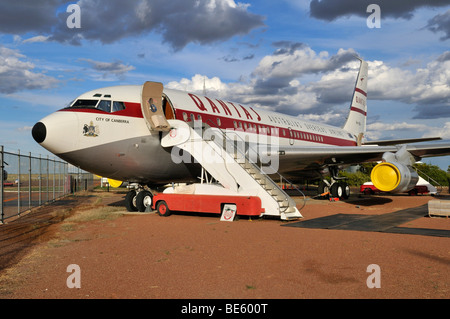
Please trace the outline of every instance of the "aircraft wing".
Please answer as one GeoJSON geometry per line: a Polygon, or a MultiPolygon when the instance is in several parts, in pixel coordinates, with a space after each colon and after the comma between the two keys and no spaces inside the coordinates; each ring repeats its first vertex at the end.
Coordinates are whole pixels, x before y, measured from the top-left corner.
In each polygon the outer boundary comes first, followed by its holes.
{"type": "MultiPolygon", "coordinates": [[[[326,165],[350,165],[365,162],[369,162],[380,161],[385,152],[390,152],[395,153],[404,145],[380,146],[370,145],[368,146],[355,146],[329,147],[321,146],[297,147],[280,149],[280,159],[284,162],[301,163],[303,167],[313,163],[315,167],[326,165]]],[[[428,157],[443,156],[450,155],[450,141],[443,143],[426,143],[418,145],[409,144],[405,144],[406,150],[414,156],[417,161],[423,158],[428,157]]]]}
{"type": "Polygon", "coordinates": [[[422,142],[440,140],[443,138],[437,137],[429,137],[427,138],[420,138],[404,139],[388,140],[370,141],[366,141],[362,144],[367,145],[375,145],[382,146],[393,145],[404,144],[422,142]]]}

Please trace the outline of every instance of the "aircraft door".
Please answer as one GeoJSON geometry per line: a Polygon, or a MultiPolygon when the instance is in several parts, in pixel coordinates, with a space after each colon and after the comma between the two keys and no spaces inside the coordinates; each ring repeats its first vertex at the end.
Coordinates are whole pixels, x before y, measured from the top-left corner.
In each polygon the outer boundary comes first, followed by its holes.
{"type": "Polygon", "coordinates": [[[288,128],[289,132],[289,144],[292,145],[294,144],[294,140],[293,136],[294,138],[293,132],[291,128],[291,127],[288,128]]]}
{"type": "Polygon", "coordinates": [[[144,118],[148,127],[150,131],[170,131],[170,125],[165,117],[162,102],[163,88],[163,84],[158,82],[152,82],[148,81],[144,83],[142,88],[141,101],[141,107],[144,118]]]}

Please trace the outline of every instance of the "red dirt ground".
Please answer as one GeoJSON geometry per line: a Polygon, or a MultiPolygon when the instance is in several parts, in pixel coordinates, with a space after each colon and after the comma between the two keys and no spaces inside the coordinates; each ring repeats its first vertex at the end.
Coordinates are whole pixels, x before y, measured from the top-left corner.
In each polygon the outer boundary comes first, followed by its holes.
{"type": "MultiPolygon", "coordinates": [[[[450,297],[450,238],[370,232],[282,227],[286,222],[267,219],[248,220],[242,219],[232,222],[220,222],[219,217],[176,214],[166,218],[153,214],[128,214],[119,206],[125,194],[114,192],[95,192],[67,198],[47,206],[0,227],[0,299],[49,298],[96,299],[100,298],[223,299],[379,298],[433,298],[446,299],[450,297]],[[81,288],[68,288],[66,282],[71,273],[67,272],[67,266],[77,263],[81,270],[81,288]],[[372,264],[380,265],[381,288],[368,288],[366,281],[371,274],[366,268],[372,264]]],[[[347,201],[309,200],[302,212],[305,220],[339,213],[377,215],[426,204],[433,197],[425,196],[353,196],[347,201]]],[[[407,223],[401,227],[444,229],[450,231],[450,219],[423,217],[407,223]]]]}

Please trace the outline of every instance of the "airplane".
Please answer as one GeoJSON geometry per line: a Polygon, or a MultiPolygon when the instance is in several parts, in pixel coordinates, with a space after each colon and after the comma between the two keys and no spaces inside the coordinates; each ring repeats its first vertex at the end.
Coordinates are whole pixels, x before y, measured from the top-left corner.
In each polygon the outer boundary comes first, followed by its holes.
{"type": "MultiPolygon", "coordinates": [[[[330,191],[332,197],[348,198],[350,189],[345,181],[339,177],[339,171],[344,167],[365,162],[380,162],[372,171],[371,179],[378,189],[395,193],[411,190],[418,181],[417,172],[411,167],[415,162],[425,157],[450,155],[450,143],[423,143],[441,138],[416,138],[401,140],[365,142],[367,111],[368,63],[359,57],[360,66],[345,124],[341,127],[306,121],[300,118],[209,96],[164,88],[163,83],[147,81],[142,85],[130,85],[107,87],[87,92],[79,96],[68,106],[42,119],[33,126],[32,135],[36,142],[55,155],[79,168],[119,183],[124,180],[133,186],[126,196],[125,205],[129,211],[144,211],[152,202],[153,194],[151,189],[171,183],[196,183],[204,168],[224,188],[238,192],[249,183],[245,191],[250,192],[258,187],[247,175],[253,176],[262,188],[257,194],[271,193],[281,207],[282,194],[273,195],[274,182],[281,176],[292,183],[304,178],[320,180],[319,193],[330,191]],[[218,152],[224,157],[228,156],[211,143],[214,139],[204,137],[209,128],[222,135],[215,139],[228,145],[230,140],[244,140],[244,153],[253,147],[258,148],[255,163],[242,165],[245,170],[229,165],[210,163],[207,157],[218,152]],[[266,173],[256,171],[256,167],[270,166],[275,163],[273,170],[266,173]],[[195,141],[199,143],[197,152],[193,147],[195,141]],[[331,182],[325,179],[326,174],[331,176],[331,182]]],[[[297,217],[301,216],[298,212],[292,212],[297,217]]]]}

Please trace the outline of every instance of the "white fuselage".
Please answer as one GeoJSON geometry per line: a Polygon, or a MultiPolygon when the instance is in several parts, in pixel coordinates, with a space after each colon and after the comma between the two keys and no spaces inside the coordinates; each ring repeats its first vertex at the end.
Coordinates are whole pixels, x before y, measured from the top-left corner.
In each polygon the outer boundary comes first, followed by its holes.
{"type": "MultiPolygon", "coordinates": [[[[71,106],[51,114],[40,121],[40,127],[33,130],[33,136],[46,149],[75,166],[98,175],[120,180],[152,185],[197,180],[200,165],[186,163],[176,164],[171,159],[170,149],[164,148],[160,145],[161,132],[151,132],[146,125],[141,109],[141,85],[110,87],[92,91],[79,96],[71,106]],[[110,107],[106,112],[104,105],[110,107]]],[[[277,141],[279,151],[300,146],[356,146],[358,137],[338,127],[304,121],[296,117],[241,105],[241,104],[175,90],[165,89],[163,95],[167,105],[165,114],[168,119],[176,119],[192,124],[195,118],[212,127],[217,127],[223,130],[233,130],[238,134],[269,138],[264,140],[277,141]]],[[[281,155],[279,171],[293,177],[302,175],[301,170],[315,172],[323,167],[311,165],[306,166],[301,163],[284,163],[281,155]]]]}

